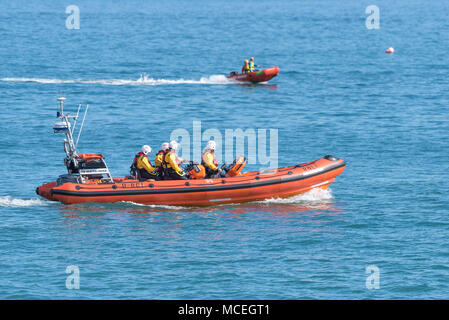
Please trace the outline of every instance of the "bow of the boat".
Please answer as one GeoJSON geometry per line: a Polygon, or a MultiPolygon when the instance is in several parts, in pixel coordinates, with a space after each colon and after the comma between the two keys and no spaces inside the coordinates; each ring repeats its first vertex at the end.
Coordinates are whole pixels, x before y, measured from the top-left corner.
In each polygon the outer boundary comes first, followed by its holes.
{"type": "Polygon", "coordinates": [[[312,189],[317,188],[326,189],[335,179],[338,176],[345,170],[346,164],[344,160],[331,155],[326,155],[326,156],[313,162],[299,165],[296,167],[299,167],[304,180],[307,181],[306,185],[307,189],[312,189]]]}
{"type": "Polygon", "coordinates": [[[266,79],[271,79],[275,77],[279,74],[279,67],[275,66],[263,70],[263,74],[266,79]]]}

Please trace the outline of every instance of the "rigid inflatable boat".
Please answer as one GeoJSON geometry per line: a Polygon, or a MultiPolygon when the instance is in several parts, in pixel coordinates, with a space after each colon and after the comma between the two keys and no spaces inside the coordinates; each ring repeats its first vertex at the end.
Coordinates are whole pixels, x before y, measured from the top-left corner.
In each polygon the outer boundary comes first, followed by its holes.
{"type": "Polygon", "coordinates": [[[268,81],[279,74],[279,67],[276,66],[265,69],[251,72],[247,73],[242,73],[232,72],[227,78],[243,82],[254,82],[252,83],[264,82],[268,81]]]}
{"type": "MultiPolygon", "coordinates": [[[[223,166],[228,175],[224,177],[211,179],[197,178],[192,171],[191,180],[164,180],[160,181],[150,180],[142,181],[136,177],[112,178],[103,156],[95,153],[77,153],[75,144],[72,137],[78,116],[64,115],[62,104],[64,98],[59,98],[61,110],[58,114],[62,121],[55,124],[53,128],[56,133],[65,133],[64,143],[66,154],[65,163],[69,173],[62,175],[55,181],[44,184],[36,189],[37,194],[51,201],[59,201],[67,204],[93,202],[116,202],[125,201],[143,204],[174,205],[181,206],[205,206],[230,203],[237,203],[255,201],[273,198],[283,198],[306,192],[316,188],[326,189],[345,168],[345,162],[341,159],[328,155],[320,159],[310,162],[277,169],[252,172],[241,172],[246,162],[243,157],[239,157],[228,167],[223,166]],[[70,119],[75,119],[72,129],[70,119]]],[[[195,164],[191,164],[190,170],[194,171],[195,164]]]]}

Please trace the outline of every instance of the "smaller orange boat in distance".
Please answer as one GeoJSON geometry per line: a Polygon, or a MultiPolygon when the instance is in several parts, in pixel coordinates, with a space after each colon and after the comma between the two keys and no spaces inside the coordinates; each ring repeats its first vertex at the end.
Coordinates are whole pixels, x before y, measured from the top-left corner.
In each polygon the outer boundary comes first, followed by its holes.
{"type": "Polygon", "coordinates": [[[144,204],[186,206],[206,206],[231,203],[239,203],[263,200],[273,198],[284,198],[303,193],[316,188],[326,189],[345,168],[345,161],[329,155],[311,162],[270,170],[251,172],[241,172],[246,162],[245,158],[240,156],[231,165],[222,167],[227,174],[226,178],[202,179],[202,169],[200,164],[191,163],[188,173],[190,180],[163,180],[159,181],[151,180],[142,181],[134,176],[113,179],[110,174],[104,158],[101,154],[91,153],[77,153],[72,137],[79,111],[76,116],[64,115],[63,110],[63,102],[66,98],[59,98],[61,111],[57,115],[63,121],[55,123],[54,128],[55,133],[63,133],[67,136],[64,141],[66,154],[65,163],[69,174],[60,175],[56,181],[44,184],[36,189],[37,194],[51,201],[59,201],[65,204],[95,202],[105,203],[119,202],[123,201],[144,204]],[[75,119],[75,123],[71,129],[70,119],[75,119]]]}
{"type": "Polygon", "coordinates": [[[238,81],[245,82],[249,82],[256,83],[269,81],[271,79],[275,77],[279,74],[279,67],[275,66],[269,68],[261,70],[251,72],[247,73],[243,73],[231,72],[229,76],[227,76],[228,79],[232,79],[238,81]]]}

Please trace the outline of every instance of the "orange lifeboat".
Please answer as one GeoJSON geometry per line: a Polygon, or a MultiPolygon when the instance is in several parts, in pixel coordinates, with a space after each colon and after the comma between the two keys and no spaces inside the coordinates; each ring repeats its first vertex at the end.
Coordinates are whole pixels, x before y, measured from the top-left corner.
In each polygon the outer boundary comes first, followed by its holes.
{"type": "Polygon", "coordinates": [[[265,69],[251,72],[247,73],[241,73],[233,72],[226,78],[231,79],[243,82],[251,82],[253,83],[264,82],[268,81],[279,74],[279,67],[276,66],[265,69]]]}
{"type": "Polygon", "coordinates": [[[84,183],[62,179],[42,185],[36,189],[37,194],[49,200],[70,204],[75,203],[100,202],[114,202],[127,201],[142,204],[152,204],[190,206],[205,206],[230,203],[238,203],[263,200],[270,198],[283,198],[306,192],[316,188],[326,189],[345,168],[345,161],[329,155],[320,159],[307,163],[276,169],[252,172],[241,172],[245,162],[245,158],[238,158],[230,169],[236,169],[225,178],[181,180],[166,180],[160,181],[148,180],[143,182],[129,177],[112,179],[112,181],[104,180],[99,180],[95,183],[84,183]]]}

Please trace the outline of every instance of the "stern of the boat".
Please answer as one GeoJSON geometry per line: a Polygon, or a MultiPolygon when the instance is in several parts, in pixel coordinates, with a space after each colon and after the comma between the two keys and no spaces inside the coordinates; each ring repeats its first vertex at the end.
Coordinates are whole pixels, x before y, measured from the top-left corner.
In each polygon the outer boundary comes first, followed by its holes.
{"type": "Polygon", "coordinates": [[[51,191],[55,186],[56,188],[56,181],[52,181],[54,182],[47,183],[43,185],[36,188],[36,194],[42,197],[51,201],[57,201],[53,196],[51,191]]]}

